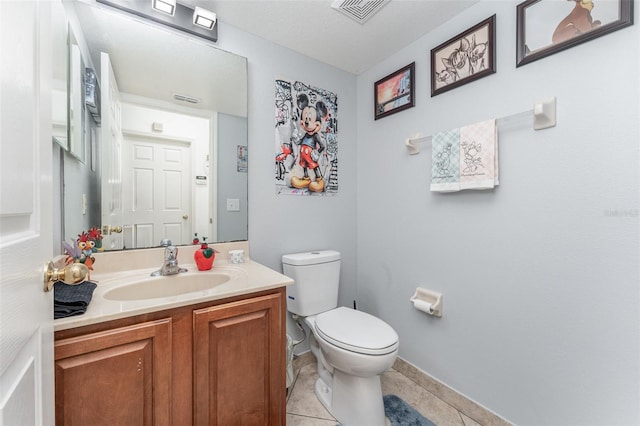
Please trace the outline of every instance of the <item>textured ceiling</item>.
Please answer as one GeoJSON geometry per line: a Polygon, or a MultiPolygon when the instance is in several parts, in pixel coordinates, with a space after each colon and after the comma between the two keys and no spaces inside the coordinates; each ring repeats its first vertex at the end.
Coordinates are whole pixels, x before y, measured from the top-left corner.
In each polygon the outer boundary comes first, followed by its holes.
{"type": "MultiPolygon", "coordinates": [[[[364,24],[358,23],[331,7],[332,0],[184,0],[185,4],[205,7],[216,12],[220,21],[356,75],[360,74],[477,2],[477,0],[391,0],[364,24]]],[[[163,26],[156,25],[105,6],[97,5],[94,0],[73,1],[96,65],[101,51],[109,51],[121,92],[181,104],[173,100],[173,92],[200,99],[201,103],[197,106],[182,103],[182,105],[242,116],[246,115],[246,91],[247,71],[245,59],[217,49],[212,49],[210,44],[163,26]]],[[[219,31],[219,40],[225,37],[224,31],[219,31]]]]}
{"type": "MultiPolygon", "coordinates": [[[[341,69],[358,75],[445,22],[477,2],[477,0],[392,0],[383,7],[364,24],[359,24],[331,7],[333,0],[191,0],[190,4],[207,8],[216,12],[220,21],[341,69]]],[[[219,38],[225,37],[221,31],[219,38]]]]}

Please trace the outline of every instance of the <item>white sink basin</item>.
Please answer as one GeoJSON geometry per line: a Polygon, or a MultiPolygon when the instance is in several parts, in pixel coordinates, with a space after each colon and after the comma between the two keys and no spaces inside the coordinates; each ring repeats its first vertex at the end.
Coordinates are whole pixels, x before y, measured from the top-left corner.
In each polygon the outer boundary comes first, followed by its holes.
{"type": "Polygon", "coordinates": [[[184,273],[167,276],[150,277],[133,281],[105,292],[103,296],[106,299],[116,301],[129,301],[171,297],[196,292],[206,291],[225,283],[234,277],[232,274],[224,271],[193,273],[184,273]]]}

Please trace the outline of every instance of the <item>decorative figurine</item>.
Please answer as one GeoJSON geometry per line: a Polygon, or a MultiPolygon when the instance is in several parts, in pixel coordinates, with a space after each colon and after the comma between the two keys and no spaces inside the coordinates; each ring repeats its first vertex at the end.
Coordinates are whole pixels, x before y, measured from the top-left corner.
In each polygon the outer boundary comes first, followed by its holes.
{"type": "Polygon", "coordinates": [[[91,227],[88,232],[83,231],[82,233],[78,235],[78,239],[70,244],[64,241],[62,243],[67,255],[66,264],[77,263],[82,263],[90,269],[88,270],[93,270],[92,266],[96,259],[91,255],[99,250],[102,250],[102,239],[103,237],[100,230],[95,227],[91,227]]]}
{"type": "Polygon", "coordinates": [[[93,227],[89,229],[88,234],[88,239],[94,242],[94,245],[93,252],[99,251],[103,250],[102,246],[102,242],[103,236],[100,229],[95,227],[93,227]]]}
{"type": "Polygon", "coordinates": [[[198,270],[202,271],[211,270],[215,257],[216,250],[210,248],[206,242],[206,237],[202,237],[202,241],[200,248],[194,252],[194,259],[198,270]]]}

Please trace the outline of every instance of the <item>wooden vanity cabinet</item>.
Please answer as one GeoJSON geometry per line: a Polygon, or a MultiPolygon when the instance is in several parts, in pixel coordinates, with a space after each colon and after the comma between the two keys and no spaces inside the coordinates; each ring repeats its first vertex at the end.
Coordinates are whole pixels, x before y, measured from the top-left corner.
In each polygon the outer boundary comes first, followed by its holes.
{"type": "Polygon", "coordinates": [[[55,363],[56,425],[168,425],[170,417],[171,373],[171,318],[147,322],[58,341],[55,346],[55,363]]]}
{"type": "Polygon", "coordinates": [[[280,375],[271,374],[270,371],[281,371],[286,359],[281,356],[273,356],[274,352],[283,353],[284,341],[273,337],[281,335],[280,298],[274,295],[260,298],[243,300],[194,311],[194,407],[195,425],[268,425],[281,424],[283,412],[272,407],[272,401],[281,400],[283,389],[280,375]]]}
{"type": "Polygon", "coordinates": [[[286,368],[285,289],[274,290],[131,317],[73,329],[55,332],[56,425],[62,425],[243,425],[285,425],[285,372],[286,368]]]}

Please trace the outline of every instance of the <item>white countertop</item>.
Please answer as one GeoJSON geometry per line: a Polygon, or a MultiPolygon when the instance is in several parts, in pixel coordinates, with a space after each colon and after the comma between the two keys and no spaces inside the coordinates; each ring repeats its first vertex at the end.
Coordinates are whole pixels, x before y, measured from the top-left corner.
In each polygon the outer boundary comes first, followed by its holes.
{"type": "MultiPolygon", "coordinates": [[[[188,272],[179,274],[182,280],[193,274],[222,273],[232,275],[232,280],[206,289],[173,296],[138,300],[117,301],[105,298],[105,293],[115,288],[125,286],[128,282],[148,278],[153,271],[158,270],[162,260],[162,249],[139,250],[126,252],[103,253],[96,257],[96,263],[90,279],[98,284],[85,314],[54,320],[54,330],[58,331],[127,317],[152,312],[253,293],[294,284],[292,279],[254,261],[248,257],[248,244],[244,243],[213,244],[210,246],[220,251],[216,256],[212,270],[199,272],[193,261],[193,252],[197,247],[188,246],[180,248],[185,254],[179,253],[178,258],[181,267],[188,269],[188,272]],[[231,264],[227,261],[228,251],[239,248],[245,250],[245,263],[231,264]],[[123,255],[127,257],[127,268],[117,268],[112,262],[121,259],[123,255]],[[152,260],[156,262],[154,267],[148,267],[152,260]],[[130,266],[139,264],[140,268],[134,269],[130,266]],[[103,268],[99,269],[101,261],[103,268]]],[[[165,285],[178,275],[153,278],[155,280],[166,280],[165,285]]]]}

